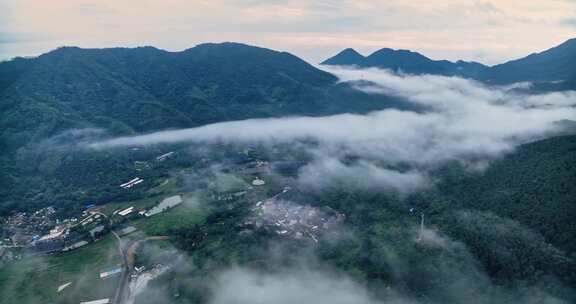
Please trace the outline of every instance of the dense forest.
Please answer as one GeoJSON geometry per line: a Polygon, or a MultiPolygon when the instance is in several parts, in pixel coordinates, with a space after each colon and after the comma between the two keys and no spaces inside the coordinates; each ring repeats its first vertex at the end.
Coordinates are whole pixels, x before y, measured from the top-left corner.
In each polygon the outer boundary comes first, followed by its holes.
{"type": "Polygon", "coordinates": [[[16,59],[0,63],[0,144],[3,152],[0,159],[2,189],[0,209],[6,212],[16,207],[25,209],[67,201],[109,201],[112,196],[101,193],[105,179],[107,184],[121,182],[127,175],[110,176],[127,170],[122,167],[131,156],[127,151],[102,152],[82,150],[81,142],[115,136],[177,128],[194,127],[216,122],[251,118],[302,115],[314,116],[348,112],[362,113],[385,108],[415,109],[412,105],[393,97],[363,93],[346,84],[338,83],[335,76],[315,68],[291,54],[234,43],[204,44],[181,52],[173,53],[151,47],[102,49],[61,48],[33,59],[16,59]],[[88,166],[83,172],[100,171],[108,177],[77,176],[79,167],[88,166]],[[74,148],[66,145],[72,142],[76,142],[74,148]]]}
{"type": "Polygon", "coordinates": [[[385,192],[363,191],[337,186],[321,192],[298,191],[286,199],[323,208],[328,207],[347,216],[342,228],[323,237],[318,244],[308,241],[289,240],[260,229],[244,227],[243,223],[250,214],[250,203],[241,201],[228,203],[214,208],[204,223],[191,229],[173,230],[169,234],[176,236],[173,244],[194,261],[193,266],[166,274],[138,299],[144,303],[166,300],[167,292],[179,294],[178,303],[203,303],[213,296],[210,288],[218,272],[237,265],[278,273],[301,268],[323,270],[327,267],[349,275],[366,286],[380,300],[398,300],[398,292],[420,303],[554,303],[575,301],[576,268],[573,225],[571,220],[576,204],[573,183],[575,179],[576,137],[572,135],[552,138],[524,145],[515,152],[497,161],[487,171],[471,173],[454,164],[442,171],[443,181],[432,189],[404,197],[385,192]],[[423,215],[425,228],[423,235],[419,225],[423,215]]]}

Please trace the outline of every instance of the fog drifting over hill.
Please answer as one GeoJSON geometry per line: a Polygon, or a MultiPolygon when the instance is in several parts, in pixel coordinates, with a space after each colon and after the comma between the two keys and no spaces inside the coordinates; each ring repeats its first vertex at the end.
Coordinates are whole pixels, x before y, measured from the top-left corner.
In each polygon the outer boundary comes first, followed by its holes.
{"type": "Polygon", "coordinates": [[[489,161],[513,149],[519,144],[540,138],[557,130],[556,121],[576,118],[576,92],[558,92],[535,95],[521,92],[530,84],[521,84],[504,87],[490,87],[475,81],[460,78],[427,75],[417,76],[396,74],[385,70],[371,69],[331,68],[327,70],[338,76],[340,80],[353,83],[357,89],[370,93],[397,96],[428,109],[421,113],[390,109],[364,114],[345,114],[322,117],[294,117],[244,120],[218,123],[196,128],[159,132],[138,136],[116,138],[89,144],[93,148],[103,148],[184,142],[206,142],[221,141],[233,143],[284,143],[304,139],[311,139],[320,144],[308,149],[315,155],[315,161],[301,170],[300,179],[306,181],[321,173],[326,181],[352,181],[357,177],[362,176],[360,187],[385,187],[403,192],[408,192],[430,184],[426,173],[442,164],[452,161],[457,161],[471,168],[484,168],[489,161]],[[340,160],[347,155],[358,156],[362,160],[353,164],[345,164],[340,160]],[[403,165],[409,165],[409,169],[397,170],[393,168],[403,165]]]}

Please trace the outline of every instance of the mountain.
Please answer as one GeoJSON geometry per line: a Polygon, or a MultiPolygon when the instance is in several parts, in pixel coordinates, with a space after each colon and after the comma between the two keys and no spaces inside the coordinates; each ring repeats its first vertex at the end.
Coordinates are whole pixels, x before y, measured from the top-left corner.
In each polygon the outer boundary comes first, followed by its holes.
{"type": "Polygon", "coordinates": [[[452,62],[444,60],[433,60],[421,54],[407,50],[396,50],[385,48],[377,51],[366,57],[359,54],[355,55],[348,49],[321,63],[327,65],[353,65],[361,67],[377,67],[410,74],[428,74],[450,76],[459,76],[474,79],[493,84],[508,84],[520,82],[533,82],[539,89],[550,90],[576,89],[576,39],[571,39],[555,47],[539,53],[532,54],[526,57],[490,67],[474,62],[468,62],[462,61],[452,62]]]}
{"type": "Polygon", "coordinates": [[[9,61],[0,64],[0,101],[2,138],[17,145],[23,144],[33,137],[44,137],[68,128],[116,126],[114,131],[129,133],[171,128],[192,127],[227,120],[290,115],[322,115],[334,113],[374,110],[386,106],[386,102],[373,100],[370,95],[358,96],[360,100],[355,110],[338,97],[341,92],[348,92],[344,86],[337,84],[335,76],[317,69],[291,54],[234,43],[204,44],[181,52],[173,53],[149,47],[129,49],[124,48],[100,49],[61,48],[34,59],[9,61]],[[32,122],[26,117],[36,117],[32,122]],[[38,130],[42,133],[34,134],[33,130],[38,130]]]}
{"type": "MultiPolygon", "coordinates": [[[[291,54],[237,43],[202,44],[181,52],[169,52],[151,47],[96,49],[83,49],[75,47],[64,47],[31,59],[18,59],[0,63],[0,146],[3,152],[0,159],[2,189],[0,195],[3,201],[0,205],[8,206],[24,199],[29,202],[49,199],[34,195],[80,183],[66,177],[74,165],[64,162],[73,159],[65,153],[46,155],[37,152],[37,145],[48,139],[67,131],[82,129],[100,130],[109,136],[124,135],[176,128],[188,128],[223,121],[295,115],[317,116],[348,112],[367,112],[388,107],[405,108],[413,107],[395,98],[363,93],[337,81],[335,76],[320,70],[291,54]],[[27,187],[32,176],[36,176],[35,187],[27,187]]],[[[117,163],[100,159],[105,154],[89,156],[99,170],[104,163],[113,168],[117,163]]],[[[72,161],[77,165],[89,166],[86,158],[72,161]]],[[[68,192],[81,191],[75,188],[68,192]]]]}
{"type": "MultiPolygon", "coordinates": [[[[233,43],[203,44],[181,52],[169,52],[151,47],[100,49],[61,48],[36,58],[0,62],[0,217],[17,210],[32,211],[51,204],[68,217],[77,217],[87,204],[107,205],[101,211],[110,214],[122,205],[146,208],[169,195],[182,194],[191,199],[185,206],[150,220],[135,219],[133,223],[145,235],[169,235],[168,254],[156,247],[142,250],[137,260],[148,268],[172,259],[175,267],[156,279],[135,301],[139,303],[187,302],[198,303],[211,302],[216,275],[228,269],[281,273],[305,267],[308,274],[318,268],[344,276],[365,287],[370,299],[355,302],[470,303],[470,299],[479,299],[478,303],[576,303],[576,231],[572,220],[576,210],[576,141],[574,121],[566,120],[557,123],[566,130],[564,135],[528,143],[491,162],[485,170],[469,170],[467,163],[457,161],[430,171],[429,178],[435,183],[416,193],[398,194],[382,189],[356,189],[336,184],[330,187],[297,187],[302,184],[288,176],[265,176],[266,186],[229,195],[234,183],[243,189],[253,180],[250,172],[261,172],[258,160],[280,161],[294,166],[309,158],[299,142],[269,146],[266,142],[241,145],[192,143],[104,149],[84,149],[86,141],[120,135],[140,134],[164,129],[194,127],[220,121],[292,115],[325,115],[348,112],[361,113],[388,107],[408,109],[409,105],[393,97],[365,94],[287,53],[233,43]],[[320,222],[318,231],[306,225],[298,230],[280,232],[276,213],[269,224],[260,227],[254,204],[259,200],[277,204],[286,223],[306,213],[310,223],[320,222]],[[127,190],[118,186],[136,177],[143,179],[139,186],[127,190]],[[316,234],[330,226],[334,233],[316,234]],[[178,267],[186,264],[191,259],[195,267],[178,267]],[[160,155],[172,155],[165,161],[158,160],[160,155]]],[[[115,287],[95,288],[87,275],[117,262],[116,255],[103,260],[116,246],[110,235],[98,243],[74,252],[20,260],[0,269],[0,293],[3,299],[18,299],[17,303],[69,303],[101,298],[115,287]],[[81,282],[60,294],[54,291],[64,281],[81,282]]],[[[485,69],[472,63],[433,61],[417,53],[385,49],[361,60],[370,64],[384,64],[396,70],[450,74],[457,70],[485,69]]],[[[360,55],[349,49],[334,62],[352,62],[360,55]]],[[[362,161],[351,148],[342,161],[353,165],[362,161]]],[[[293,281],[323,280],[323,276],[297,276],[293,281]]],[[[322,150],[315,140],[306,140],[316,153],[322,150]]],[[[86,232],[93,227],[77,225],[77,232],[86,232]]],[[[321,169],[316,178],[320,182],[326,178],[321,169]]],[[[123,226],[133,220],[112,220],[123,226]]],[[[329,145],[328,149],[347,149],[339,145],[329,145]]],[[[262,278],[275,281],[275,275],[262,278]]],[[[251,276],[236,276],[242,281],[251,276]]]]}
{"type": "Polygon", "coordinates": [[[482,73],[488,68],[480,63],[463,61],[453,62],[442,60],[433,60],[419,53],[406,50],[395,50],[388,48],[383,48],[366,57],[361,55],[352,49],[347,49],[321,63],[325,65],[351,65],[361,67],[374,67],[393,70],[393,71],[411,74],[430,74],[450,76],[476,77],[482,73]]]}
{"type": "Polygon", "coordinates": [[[574,83],[576,80],[576,39],[570,39],[560,45],[539,53],[535,53],[523,58],[511,61],[491,67],[483,76],[482,79],[493,83],[509,83],[529,81],[532,82],[569,82],[574,83]]]}
{"type": "Polygon", "coordinates": [[[359,65],[366,58],[360,54],[355,50],[351,48],[347,48],[336,55],[322,62],[321,64],[326,65],[359,65]]]}

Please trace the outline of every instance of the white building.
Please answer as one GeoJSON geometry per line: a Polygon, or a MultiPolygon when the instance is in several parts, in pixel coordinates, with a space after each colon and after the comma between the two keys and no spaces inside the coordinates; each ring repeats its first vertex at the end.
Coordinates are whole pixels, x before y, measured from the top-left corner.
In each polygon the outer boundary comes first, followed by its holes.
{"type": "Polygon", "coordinates": [[[183,201],[181,195],[175,195],[177,196],[173,196],[166,198],[156,206],[149,210],[145,213],[145,216],[149,217],[160,213],[172,208],[182,203],[183,201]]]}
{"type": "Polygon", "coordinates": [[[110,303],[110,299],[108,298],[104,299],[103,299],[91,301],[82,302],[79,304],[108,304],[110,303]]]}
{"type": "Polygon", "coordinates": [[[61,285],[57,288],[57,292],[59,293],[72,284],[72,282],[68,282],[66,283],[61,285]]]}
{"type": "Polygon", "coordinates": [[[132,206],[130,207],[118,212],[119,215],[124,216],[125,216],[133,212],[134,210],[134,206],[132,206]]]}
{"type": "Polygon", "coordinates": [[[252,185],[257,186],[261,186],[266,184],[264,180],[257,178],[252,181],[252,185]]]}

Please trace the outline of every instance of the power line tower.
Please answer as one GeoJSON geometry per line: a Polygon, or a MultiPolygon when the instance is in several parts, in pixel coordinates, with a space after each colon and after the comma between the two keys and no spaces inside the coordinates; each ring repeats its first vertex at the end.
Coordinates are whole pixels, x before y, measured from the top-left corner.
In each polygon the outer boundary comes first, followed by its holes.
{"type": "Polygon", "coordinates": [[[418,242],[421,241],[424,231],[424,213],[421,213],[421,217],[420,230],[419,235],[417,239],[418,242]]]}

